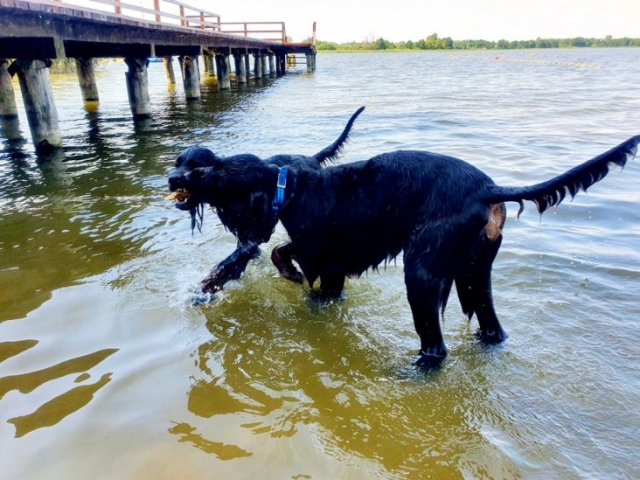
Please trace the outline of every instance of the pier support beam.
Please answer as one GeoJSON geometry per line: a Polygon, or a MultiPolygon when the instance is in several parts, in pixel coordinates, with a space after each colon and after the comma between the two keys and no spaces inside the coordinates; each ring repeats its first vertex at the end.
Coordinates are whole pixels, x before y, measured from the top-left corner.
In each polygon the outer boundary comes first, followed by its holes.
{"type": "Polygon", "coordinates": [[[173,67],[173,57],[167,56],[168,57],[163,57],[163,61],[164,69],[168,85],[171,86],[176,84],[175,74],[173,67]]]}
{"type": "Polygon", "coordinates": [[[11,81],[11,75],[8,70],[9,62],[7,59],[0,59],[0,119],[10,120],[19,118],[15,99],[15,95],[11,81]]]}
{"type": "Polygon", "coordinates": [[[230,68],[228,56],[224,54],[218,53],[215,57],[216,67],[218,74],[218,83],[220,90],[229,90],[231,87],[229,72],[230,68]]]}
{"type": "Polygon", "coordinates": [[[10,73],[15,71],[18,75],[25,108],[33,142],[38,153],[48,153],[62,146],[62,139],[59,128],[58,116],[52,93],[49,68],[51,64],[51,60],[15,60],[10,67],[10,73]]]}
{"type": "MultiPolygon", "coordinates": [[[[216,77],[216,70],[214,67],[214,58],[216,58],[212,55],[206,54],[203,57],[205,70],[207,77],[216,77]]],[[[217,66],[217,61],[216,64],[217,66]]]]}
{"type": "Polygon", "coordinates": [[[271,76],[275,75],[276,71],[274,59],[274,54],[270,52],[268,53],[269,73],[271,76]]]}
{"type": "Polygon", "coordinates": [[[179,56],[181,67],[186,98],[188,100],[197,100],[201,98],[201,94],[199,82],[198,57],[196,56],[192,57],[188,56],[179,56]]]}
{"type": "Polygon", "coordinates": [[[248,51],[244,54],[244,59],[245,67],[247,82],[250,80],[251,73],[250,62],[250,55],[248,51]]]}
{"type": "Polygon", "coordinates": [[[316,67],[315,66],[316,55],[312,53],[307,53],[306,56],[307,73],[311,73],[315,72],[316,67]]]}
{"type": "Polygon", "coordinates": [[[257,78],[262,78],[263,73],[262,68],[262,55],[258,50],[254,55],[254,77],[257,78]]]}
{"type": "Polygon", "coordinates": [[[99,101],[99,95],[95,76],[94,63],[93,58],[75,58],[76,70],[84,103],[90,103],[97,104],[99,101]]]}
{"type": "Polygon", "coordinates": [[[130,107],[134,118],[143,118],[151,116],[151,106],[148,87],[148,71],[147,69],[149,62],[147,58],[124,58],[129,70],[126,73],[126,82],[130,107]]]}
{"type": "Polygon", "coordinates": [[[266,52],[261,54],[262,72],[262,74],[265,78],[268,74],[268,60],[266,52]]]}
{"type": "Polygon", "coordinates": [[[238,84],[243,84],[247,83],[247,72],[244,60],[244,55],[238,51],[234,51],[233,55],[235,67],[236,77],[238,84]]]}
{"type": "Polygon", "coordinates": [[[278,54],[276,57],[276,67],[277,73],[278,75],[282,75],[286,73],[286,55],[284,54],[278,54]]]}

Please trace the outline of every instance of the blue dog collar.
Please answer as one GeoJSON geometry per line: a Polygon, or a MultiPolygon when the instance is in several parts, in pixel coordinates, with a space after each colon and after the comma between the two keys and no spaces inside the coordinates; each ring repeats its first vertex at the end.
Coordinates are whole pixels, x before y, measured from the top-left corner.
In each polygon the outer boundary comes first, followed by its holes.
{"type": "Polygon", "coordinates": [[[286,167],[279,168],[279,172],[277,184],[276,191],[273,203],[273,212],[277,213],[284,202],[284,197],[286,185],[288,168],[286,167]]]}

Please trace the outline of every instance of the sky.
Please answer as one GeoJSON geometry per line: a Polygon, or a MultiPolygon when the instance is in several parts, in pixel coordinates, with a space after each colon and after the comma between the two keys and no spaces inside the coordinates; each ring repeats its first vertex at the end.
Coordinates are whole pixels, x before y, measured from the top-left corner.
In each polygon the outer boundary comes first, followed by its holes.
{"type": "Polygon", "coordinates": [[[203,0],[187,0],[186,3],[210,9],[221,15],[222,21],[272,20],[285,21],[287,33],[295,42],[311,35],[313,21],[317,22],[317,39],[341,43],[382,37],[389,41],[418,40],[434,33],[455,39],[518,40],[541,38],[565,38],[578,36],[604,38],[606,35],[640,37],[640,0],[387,0],[320,0],[312,2],[301,0],[266,1],[262,0],[227,0],[219,3],[203,0]]]}
{"type": "MultiPolygon", "coordinates": [[[[434,33],[441,37],[450,37],[455,40],[472,39],[497,40],[525,40],[538,38],[569,38],[578,36],[603,38],[607,35],[640,38],[640,0],[383,0],[317,0],[312,2],[303,0],[226,0],[218,2],[207,0],[180,0],[185,3],[220,15],[222,22],[245,21],[285,21],[287,35],[300,42],[311,36],[313,21],[317,22],[317,39],[340,43],[381,38],[395,42],[406,40],[416,41],[434,33]]],[[[103,8],[104,6],[88,0],[63,0],[71,3],[103,8]]],[[[153,0],[122,0],[123,3],[146,6],[153,5],[153,0]]],[[[161,1],[161,10],[167,4],[161,1]]]]}

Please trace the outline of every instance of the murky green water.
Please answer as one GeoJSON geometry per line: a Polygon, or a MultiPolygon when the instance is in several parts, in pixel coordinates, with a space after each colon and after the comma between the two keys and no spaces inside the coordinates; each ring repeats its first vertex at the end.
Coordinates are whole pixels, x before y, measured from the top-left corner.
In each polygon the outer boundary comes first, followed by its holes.
{"type": "MultiPolygon", "coordinates": [[[[307,301],[307,290],[278,278],[266,255],[251,264],[245,275],[209,305],[191,306],[200,279],[234,248],[234,239],[208,211],[202,233],[191,234],[188,217],[164,201],[167,174],[178,151],[198,143],[224,155],[249,151],[263,157],[282,152],[312,154],[333,141],[354,109],[366,105],[342,162],[354,161],[397,148],[424,149],[457,156],[477,165],[501,184],[522,185],[542,181],[640,133],[640,50],[556,50],[509,52],[320,55],[314,76],[300,71],[224,93],[203,84],[203,101],[186,104],[180,85],[169,91],[160,64],[151,64],[152,121],[133,125],[124,84],[124,62],[109,64],[99,72],[100,106],[96,112],[84,112],[75,75],[54,77],[54,92],[66,145],[64,153],[43,164],[34,157],[29,141],[4,140],[0,159],[0,478],[170,478],[638,478],[640,318],[640,168],[639,159],[541,219],[530,204],[518,222],[511,204],[504,243],[494,267],[494,297],[501,320],[510,337],[502,347],[486,350],[474,340],[475,323],[467,324],[453,295],[443,324],[450,355],[440,371],[426,375],[411,368],[418,345],[404,291],[401,262],[347,283],[346,300],[319,307],[307,301]]],[[[287,237],[280,228],[264,251],[287,237]]],[[[26,119],[21,117],[21,137],[28,137],[26,119]]]]}

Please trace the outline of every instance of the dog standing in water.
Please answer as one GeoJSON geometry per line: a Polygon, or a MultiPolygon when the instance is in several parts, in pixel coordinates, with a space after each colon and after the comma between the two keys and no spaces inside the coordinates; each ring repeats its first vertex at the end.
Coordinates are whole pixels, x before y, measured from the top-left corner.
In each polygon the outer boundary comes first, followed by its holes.
{"type": "Polygon", "coordinates": [[[478,337],[487,344],[501,343],[506,337],[494,309],[491,284],[491,267],[501,244],[506,212],[504,202],[518,202],[522,213],[524,200],[533,201],[540,213],[561,203],[567,194],[572,197],[605,177],[611,165],[623,166],[636,155],[640,136],[636,136],[614,148],[548,181],[527,187],[506,187],[497,185],[483,172],[460,159],[422,151],[398,151],[379,155],[369,160],[319,169],[290,169],[269,164],[250,154],[237,155],[171,178],[170,191],[179,192],[195,205],[209,204],[220,212],[231,211],[243,220],[257,242],[267,241],[279,219],[291,238],[292,254],[311,287],[320,278],[320,294],[326,297],[341,296],[346,276],[357,276],[403,252],[405,279],[408,299],[421,345],[419,365],[433,367],[441,363],[447,353],[439,321],[454,282],[463,311],[471,319],[475,313],[479,324],[478,337]]]}
{"type": "MultiPolygon", "coordinates": [[[[215,293],[221,290],[227,282],[240,278],[249,261],[260,255],[259,244],[268,241],[277,223],[277,217],[271,223],[255,217],[252,209],[244,210],[242,203],[237,205],[241,208],[236,208],[236,204],[231,203],[226,206],[217,206],[217,213],[223,225],[235,235],[238,240],[237,248],[232,254],[218,264],[202,282],[202,290],[206,293],[215,293]]],[[[328,163],[335,160],[348,140],[349,134],[357,117],[364,111],[365,107],[360,107],[350,118],[341,134],[335,142],[312,156],[281,154],[264,159],[264,163],[281,167],[286,167],[294,171],[301,169],[319,170],[328,163]]],[[[193,147],[184,151],[176,158],[175,167],[169,177],[169,186],[196,168],[210,167],[227,160],[217,156],[209,150],[201,147],[193,147]]],[[[291,261],[296,252],[290,242],[274,248],[271,255],[272,261],[282,276],[297,283],[303,283],[304,278],[291,261]]],[[[203,214],[203,204],[197,200],[172,189],[173,193],[166,198],[177,201],[177,208],[190,212],[192,230],[197,226],[201,229],[203,214]]],[[[260,210],[254,213],[259,216],[260,210]]]]}

